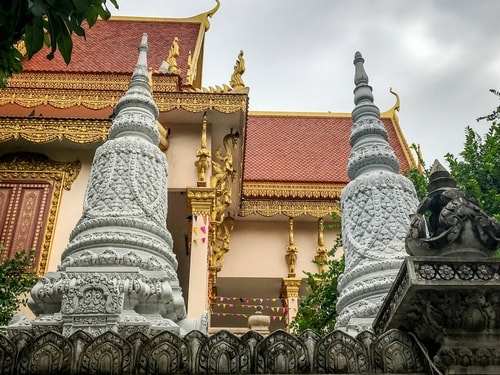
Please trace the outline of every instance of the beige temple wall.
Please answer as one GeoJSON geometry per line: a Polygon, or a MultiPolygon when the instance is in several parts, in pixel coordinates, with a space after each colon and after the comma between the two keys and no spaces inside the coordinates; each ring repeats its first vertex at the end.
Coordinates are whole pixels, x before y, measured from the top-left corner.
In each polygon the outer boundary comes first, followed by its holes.
{"type": "MultiPolygon", "coordinates": [[[[282,278],[288,276],[288,269],[285,257],[289,239],[289,231],[288,220],[281,218],[279,222],[257,217],[252,222],[248,219],[236,221],[234,229],[231,235],[231,249],[224,257],[224,265],[218,277],[249,277],[282,278]]],[[[317,272],[319,267],[311,262],[316,254],[317,244],[317,221],[310,219],[303,221],[298,217],[294,222],[294,242],[298,249],[296,268],[296,277],[306,277],[302,271],[317,272]]],[[[324,230],[324,244],[329,250],[334,245],[337,232],[332,230],[324,230]]]]}
{"type": "MultiPolygon", "coordinates": [[[[169,145],[166,154],[168,165],[168,185],[169,189],[180,189],[184,190],[190,186],[196,186],[198,177],[195,164],[197,151],[200,147],[201,137],[201,126],[189,124],[167,124],[171,130],[168,141],[169,145]]],[[[211,145],[210,134],[208,130],[207,139],[207,148],[210,149],[211,145]]],[[[210,171],[207,174],[207,181],[209,181],[210,171]]]]}

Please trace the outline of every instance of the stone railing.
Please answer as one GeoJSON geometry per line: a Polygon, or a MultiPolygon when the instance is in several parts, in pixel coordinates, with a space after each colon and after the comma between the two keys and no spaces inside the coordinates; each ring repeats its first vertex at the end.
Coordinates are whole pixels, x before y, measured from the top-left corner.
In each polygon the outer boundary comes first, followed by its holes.
{"type": "Polygon", "coordinates": [[[323,337],[309,330],[297,336],[281,331],[276,331],[265,337],[254,331],[249,331],[240,338],[226,331],[220,331],[213,335],[207,336],[198,331],[192,331],[184,337],[165,331],[151,338],[139,332],[126,337],[122,337],[116,333],[109,331],[95,338],[79,330],[67,338],[52,330],[35,337],[23,331],[11,337],[0,334],[0,374],[12,374],[209,374],[250,373],[271,374],[292,374],[323,373],[364,374],[396,373],[401,374],[427,374],[426,365],[419,347],[411,337],[398,330],[391,330],[378,337],[367,331],[352,337],[341,331],[334,331],[323,337]]]}

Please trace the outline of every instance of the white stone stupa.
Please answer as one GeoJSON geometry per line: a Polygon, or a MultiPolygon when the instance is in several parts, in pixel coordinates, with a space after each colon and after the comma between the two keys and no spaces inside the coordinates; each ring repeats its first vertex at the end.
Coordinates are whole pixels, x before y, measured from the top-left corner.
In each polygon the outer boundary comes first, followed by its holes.
{"type": "Polygon", "coordinates": [[[165,155],[158,147],[160,138],[157,126],[158,110],[152,96],[148,77],[147,58],[147,35],[143,34],[139,50],[139,58],[127,91],[117,103],[114,110],[115,116],[106,142],[97,149],[93,162],[84,202],[82,216],[72,232],[57,272],[48,272],[33,288],[29,305],[36,315],[35,319],[10,326],[9,330],[32,329],[35,334],[52,329],[68,336],[80,329],[94,336],[110,330],[126,335],[136,332],[141,332],[150,336],[164,330],[182,334],[194,329],[207,332],[207,323],[205,314],[198,320],[186,318],[186,309],[177,275],[177,261],[172,249],[172,237],[166,227],[167,209],[167,163],[165,155]]]}
{"type": "Polygon", "coordinates": [[[350,181],[343,191],[341,196],[342,218],[342,235],[345,258],[345,271],[338,283],[339,295],[337,306],[338,316],[335,327],[354,334],[371,327],[374,319],[397,274],[406,255],[405,246],[405,237],[410,221],[410,214],[414,213],[418,203],[415,190],[411,181],[399,173],[399,162],[388,141],[388,134],[380,118],[380,111],[373,101],[372,87],[368,85],[368,77],[364,68],[364,60],[358,51],[354,58],[355,71],[354,108],[352,112],[353,124],[350,140],[352,149],[349,158],[347,171],[350,181]]]}

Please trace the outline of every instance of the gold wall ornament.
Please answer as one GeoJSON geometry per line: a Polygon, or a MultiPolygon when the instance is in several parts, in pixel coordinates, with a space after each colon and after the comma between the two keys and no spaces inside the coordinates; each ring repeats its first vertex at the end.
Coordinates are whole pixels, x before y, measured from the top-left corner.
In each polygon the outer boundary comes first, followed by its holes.
{"type": "Polygon", "coordinates": [[[245,72],[246,68],[245,65],[245,61],[243,57],[243,52],[241,49],[236,61],[234,66],[234,70],[231,76],[230,82],[230,86],[232,87],[234,91],[238,91],[246,87],[243,81],[242,76],[245,72]]]}
{"type": "Polygon", "coordinates": [[[195,156],[199,159],[195,163],[197,170],[198,179],[197,184],[198,187],[202,187],[207,185],[206,177],[206,173],[210,165],[208,160],[211,156],[211,152],[207,148],[207,116],[205,111],[203,116],[202,123],[201,146],[197,151],[195,156]]]}
{"type": "Polygon", "coordinates": [[[317,262],[319,273],[321,274],[327,271],[328,266],[327,266],[326,262],[328,258],[327,253],[328,255],[328,250],[324,244],[324,232],[323,234],[324,226],[324,221],[321,217],[318,221],[318,239],[315,260],[317,262]]]}
{"type": "Polygon", "coordinates": [[[305,183],[283,182],[264,182],[244,181],[242,191],[243,195],[248,199],[254,197],[258,199],[267,198],[285,198],[309,200],[318,199],[339,200],[343,189],[347,185],[344,183],[305,183]]]}
{"type": "MultiPolygon", "coordinates": [[[[234,228],[235,219],[229,216],[228,216],[223,219],[221,223],[216,225],[215,234],[215,238],[212,242],[210,247],[209,268],[213,270],[217,270],[217,274],[222,268],[223,264],[223,257],[230,249],[230,235],[234,228]]],[[[215,284],[217,275],[215,274],[213,278],[215,284]]]]}
{"type": "Polygon", "coordinates": [[[234,218],[225,216],[225,210],[229,207],[232,202],[232,183],[234,180],[236,172],[233,166],[233,157],[232,150],[236,147],[239,137],[239,133],[230,133],[225,135],[223,139],[224,152],[220,146],[216,151],[215,161],[212,158],[212,165],[213,171],[210,180],[210,187],[216,190],[215,205],[210,216],[209,239],[209,291],[214,287],[217,279],[217,273],[222,269],[223,263],[223,257],[230,249],[230,233],[233,229],[234,225],[234,218]]]}
{"type": "Polygon", "coordinates": [[[288,269],[288,277],[295,277],[295,267],[297,259],[298,247],[294,243],[294,235],[293,218],[289,218],[288,225],[289,223],[289,243],[286,249],[286,253],[285,258],[287,263],[288,269]]]}
{"type": "Polygon", "coordinates": [[[47,271],[48,261],[50,255],[59,208],[63,190],[70,190],[73,183],[76,179],[81,169],[81,165],[80,161],[66,162],[58,162],[53,160],[42,154],[34,153],[21,152],[7,154],[0,157],[0,180],[19,180],[48,181],[53,185],[52,195],[48,201],[48,213],[45,231],[43,235],[41,250],[36,270],[39,275],[43,275],[47,271]]]}
{"type": "Polygon", "coordinates": [[[290,217],[297,217],[303,215],[307,215],[318,218],[324,217],[334,212],[340,215],[340,209],[337,201],[305,201],[283,200],[242,200],[240,206],[239,215],[244,216],[254,215],[254,214],[266,217],[270,217],[278,215],[284,215],[290,217]]]}

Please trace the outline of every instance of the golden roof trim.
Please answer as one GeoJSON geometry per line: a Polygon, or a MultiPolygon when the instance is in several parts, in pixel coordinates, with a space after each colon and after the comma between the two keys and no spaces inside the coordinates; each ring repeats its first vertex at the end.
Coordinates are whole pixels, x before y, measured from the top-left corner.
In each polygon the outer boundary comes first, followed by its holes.
{"type": "MultiPolygon", "coordinates": [[[[11,140],[23,139],[36,144],[40,144],[55,141],[61,141],[64,139],[77,144],[88,144],[96,142],[103,142],[107,139],[109,130],[112,123],[111,119],[101,120],[65,119],[46,118],[14,117],[0,117],[0,142],[5,142],[11,140]]],[[[164,151],[168,148],[167,130],[158,122],[158,129],[160,133],[160,148],[164,151]]]]}
{"type": "MultiPolygon", "coordinates": [[[[123,96],[123,91],[83,91],[52,89],[41,89],[9,88],[0,91],[0,105],[12,104],[16,104],[26,108],[32,108],[41,105],[50,105],[56,108],[68,108],[76,106],[82,106],[89,109],[98,110],[106,108],[113,108],[118,100],[123,96]]],[[[156,84],[153,96],[160,112],[166,112],[178,109],[183,109],[187,111],[196,113],[211,110],[215,110],[222,113],[234,113],[240,111],[246,113],[248,105],[248,95],[245,93],[214,93],[178,92],[161,92],[157,90],[156,84]]]]}
{"type": "Polygon", "coordinates": [[[396,112],[399,112],[400,108],[400,97],[391,87],[389,91],[396,97],[396,101],[392,108],[380,114],[380,118],[390,118],[393,123],[394,129],[404,153],[410,167],[416,167],[417,163],[404,135],[401,129],[399,122],[399,118],[396,112]]]}
{"type": "Polygon", "coordinates": [[[319,199],[335,200],[340,199],[341,193],[346,184],[342,183],[310,183],[288,182],[244,182],[242,190],[245,197],[273,198],[274,199],[306,199],[304,200],[319,199]]]}
{"type": "Polygon", "coordinates": [[[111,125],[111,120],[86,120],[64,119],[51,119],[22,117],[24,118],[0,118],[0,142],[4,142],[13,139],[24,139],[33,143],[46,143],[58,140],[59,141],[65,139],[77,144],[87,144],[95,142],[104,142],[107,138],[109,129],[111,125]]]}
{"type": "Polygon", "coordinates": [[[329,217],[334,212],[340,215],[340,210],[338,201],[287,201],[265,200],[245,200],[241,202],[239,213],[240,216],[258,215],[266,217],[270,217],[280,215],[284,215],[290,218],[293,218],[304,215],[308,215],[317,218],[329,217]]]}
{"type": "MultiPolygon", "coordinates": [[[[104,72],[100,73],[76,72],[25,72],[15,75],[9,79],[9,87],[3,91],[9,91],[15,89],[47,89],[101,91],[105,92],[112,91],[117,91],[123,94],[128,88],[132,73],[108,73],[104,72]]],[[[178,77],[169,75],[154,74],[154,91],[165,92],[169,92],[178,91],[178,77]]]]}

